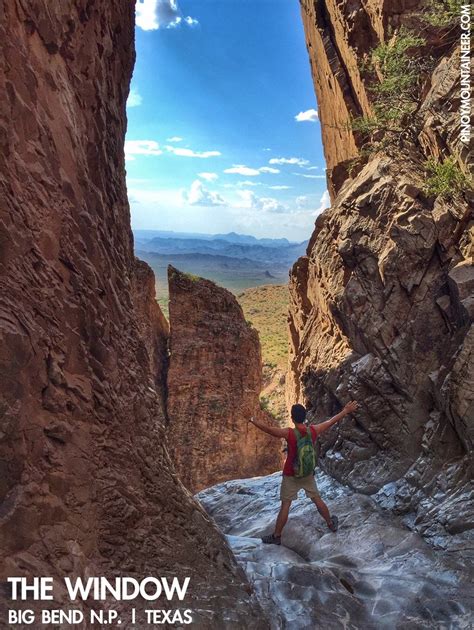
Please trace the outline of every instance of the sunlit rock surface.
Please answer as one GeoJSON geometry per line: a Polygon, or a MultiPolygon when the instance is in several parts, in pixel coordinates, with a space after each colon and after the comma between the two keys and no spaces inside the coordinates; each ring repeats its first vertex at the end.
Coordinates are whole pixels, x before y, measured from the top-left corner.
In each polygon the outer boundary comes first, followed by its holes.
{"type": "Polygon", "coordinates": [[[261,352],[258,333],[246,320],[241,307],[232,293],[208,280],[179,271],[169,266],[170,355],[167,385],[168,389],[167,408],[169,420],[168,442],[180,479],[190,491],[195,492],[225,480],[271,473],[280,467],[280,443],[247,423],[252,416],[270,424],[274,423],[271,415],[260,407],[259,395],[263,387],[261,352]]]}
{"type": "MultiPolygon", "coordinates": [[[[155,300],[152,270],[134,258],[124,167],[125,110],[134,58],[134,2],[100,0],[11,0],[1,3],[0,20],[0,375],[0,624],[3,628],[11,602],[6,584],[7,576],[54,578],[54,608],[71,609],[63,578],[125,575],[141,580],[147,576],[190,577],[185,604],[194,611],[194,628],[266,627],[259,605],[248,594],[249,586],[222,536],[179,481],[165,445],[164,380],[167,326],[155,300]]],[[[131,602],[108,600],[102,606],[123,613],[121,628],[129,627],[131,602]]],[[[139,597],[133,603],[141,620],[151,603],[139,597]]],[[[44,608],[44,601],[17,602],[32,609],[44,608]]],[[[75,604],[86,612],[98,603],[91,600],[75,604]]]]}
{"type": "Polygon", "coordinates": [[[332,428],[321,439],[321,467],[338,480],[367,495],[377,493],[377,500],[405,517],[417,532],[436,542],[473,527],[474,518],[472,453],[474,429],[474,313],[473,218],[470,194],[436,197],[426,192],[426,160],[456,159],[460,171],[468,172],[468,149],[459,142],[459,38],[454,27],[450,35],[427,27],[421,9],[431,4],[420,0],[400,1],[302,0],[302,13],[321,121],[332,206],[318,217],[306,254],[294,265],[290,280],[290,366],[287,381],[287,403],[300,402],[311,408],[315,422],[336,413],[347,399],[357,398],[362,406],[354,417],[332,428]],[[351,130],[350,119],[370,112],[374,92],[369,75],[360,72],[379,43],[387,43],[400,28],[424,37],[424,48],[411,52],[418,59],[431,59],[414,96],[417,109],[394,142],[384,135],[385,144],[376,145],[364,134],[358,136],[351,130]]]}
{"type": "Polygon", "coordinates": [[[474,553],[472,539],[453,536],[451,548],[458,550],[449,552],[429,546],[421,536],[409,530],[399,517],[381,509],[371,497],[359,494],[340,484],[322,472],[317,473],[318,486],[331,511],[339,517],[339,531],[335,534],[329,531],[312,503],[300,492],[300,498],[293,503],[289,521],[282,537],[282,546],[262,545],[260,535],[272,532],[279,505],[280,473],[258,478],[225,482],[200,493],[196,496],[226,535],[239,563],[243,566],[274,629],[345,629],[350,630],[467,628],[473,620],[474,593],[472,587],[474,553]]]}

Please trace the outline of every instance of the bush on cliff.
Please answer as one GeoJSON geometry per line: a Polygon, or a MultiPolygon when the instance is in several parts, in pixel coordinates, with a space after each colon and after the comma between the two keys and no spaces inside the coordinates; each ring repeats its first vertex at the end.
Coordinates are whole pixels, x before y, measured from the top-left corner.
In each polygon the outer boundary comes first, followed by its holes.
{"type": "Polygon", "coordinates": [[[430,195],[439,196],[446,199],[452,198],[471,187],[467,178],[461,169],[455,158],[451,156],[440,162],[432,158],[425,163],[425,169],[430,176],[427,180],[425,186],[425,192],[430,195]]]}
{"type": "Polygon", "coordinates": [[[442,27],[453,26],[458,23],[462,5],[467,4],[466,0],[432,0],[429,4],[428,11],[423,15],[426,21],[433,26],[442,27]]]}
{"type": "Polygon", "coordinates": [[[424,38],[413,35],[403,27],[389,42],[379,44],[372,52],[369,62],[365,64],[362,70],[372,72],[377,78],[377,82],[369,89],[373,96],[373,115],[354,118],[351,125],[353,130],[368,136],[377,131],[400,132],[410,113],[415,109],[422,75],[426,66],[426,61],[412,53],[425,44],[424,38]]]}

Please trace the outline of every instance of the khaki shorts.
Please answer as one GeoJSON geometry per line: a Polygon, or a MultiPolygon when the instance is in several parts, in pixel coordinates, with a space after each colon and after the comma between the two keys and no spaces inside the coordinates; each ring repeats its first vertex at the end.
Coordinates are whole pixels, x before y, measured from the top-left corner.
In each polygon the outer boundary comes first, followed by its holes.
{"type": "Polygon", "coordinates": [[[305,492],[308,498],[320,497],[316,483],[315,476],[312,474],[302,478],[297,478],[293,476],[289,476],[283,475],[280,492],[280,501],[292,501],[296,499],[299,490],[303,489],[305,492]]]}

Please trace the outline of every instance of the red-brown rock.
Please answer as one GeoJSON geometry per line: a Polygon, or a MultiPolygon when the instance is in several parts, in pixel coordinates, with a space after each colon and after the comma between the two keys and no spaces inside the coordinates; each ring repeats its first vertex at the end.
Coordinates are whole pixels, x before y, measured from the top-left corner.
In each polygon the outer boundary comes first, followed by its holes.
{"type": "Polygon", "coordinates": [[[306,255],[293,268],[290,285],[290,372],[288,380],[288,403],[303,402],[310,406],[316,419],[335,413],[346,400],[357,398],[362,406],[354,419],[345,421],[322,438],[321,465],[338,479],[365,493],[378,493],[381,504],[411,515],[409,523],[438,543],[472,526],[474,507],[469,490],[474,417],[472,376],[474,351],[472,331],[472,239],[473,221],[467,192],[447,198],[429,196],[424,189],[427,175],[424,165],[428,158],[455,156],[461,169],[467,172],[466,151],[459,143],[459,50],[455,34],[449,44],[438,45],[436,30],[429,30],[418,11],[419,1],[381,2],[315,1],[303,0],[302,9],[322,123],[325,152],[330,169],[329,182],[334,198],[332,207],[319,217],[306,255]],[[433,66],[420,83],[416,109],[400,137],[376,150],[367,143],[368,154],[350,178],[345,165],[358,151],[352,132],[346,129],[352,112],[366,113],[368,88],[359,70],[368,50],[388,38],[400,25],[422,28],[433,57],[433,66]],[[343,173],[337,184],[332,174],[343,173]]]}
{"type": "MultiPolygon", "coordinates": [[[[2,4],[0,30],[1,61],[0,146],[1,231],[0,250],[0,418],[1,582],[9,576],[52,576],[55,581],[55,606],[71,608],[61,583],[64,576],[190,576],[190,592],[185,604],[194,611],[196,627],[260,627],[265,625],[222,536],[179,481],[165,447],[161,359],[166,340],[164,326],[150,290],[151,276],[143,264],[135,262],[126,192],[123,147],[126,124],[125,105],[134,58],[134,2],[71,0],[15,0],[2,4]]],[[[3,624],[9,600],[3,588],[0,614],[3,624]]],[[[113,603],[127,621],[131,603],[113,603]]],[[[150,603],[135,599],[140,615],[150,603]]],[[[44,607],[44,602],[24,602],[28,608],[44,607]]]]}
{"type": "Polygon", "coordinates": [[[135,258],[135,263],[133,289],[133,297],[141,336],[144,342],[151,363],[150,367],[155,383],[155,388],[159,393],[160,399],[163,403],[163,415],[165,413],[167,389],[168,347],[169,325],[156,300],[155,293],[155,277],[153,271],[145,262],[135,258]]]}
{"type": "Polygon", "coordinates": [[[280,464],[280,441],[265,435],[247,422],[253,416],[271,424],[271,416],[260,409],[259,396],[262,386],[262,368],[258,332],[245,320],[241,307],[231,293],[209,281],[182,273],[170,266],[169,270],[170,318],[170,362],[168,376],[168,389],[169,443],[180,477],[185,485],[194,492],[226,480],[267,474],[276,471],[280,464]]]}

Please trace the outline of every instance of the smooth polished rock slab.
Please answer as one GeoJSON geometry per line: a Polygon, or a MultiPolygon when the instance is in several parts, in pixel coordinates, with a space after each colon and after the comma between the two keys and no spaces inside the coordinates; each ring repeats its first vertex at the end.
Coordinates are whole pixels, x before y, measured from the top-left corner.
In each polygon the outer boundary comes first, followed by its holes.
{"type": "Polygon", "coordinates": [[[264,477],[226,482],[199,493],[197,497],[225,534],[238,561],[243,567],[274,629],[407,630],[417,629],[446,630],[468,629],[474,624],[473,551],[467,544],[463,550],[449,552],[429,546],[421,536],[407,528],[401,518],[381,509],[372,498],[354,492],[323,473],[317,473],[318,486],[331,511],[339,517],[339,529],[337,533],[330,532],[314,506],[302,493],[292,506],[288,523],[284,531],[281,546],[263,545],[259,536],[272,532],[279,505],[280,472],[264,477]]]}

